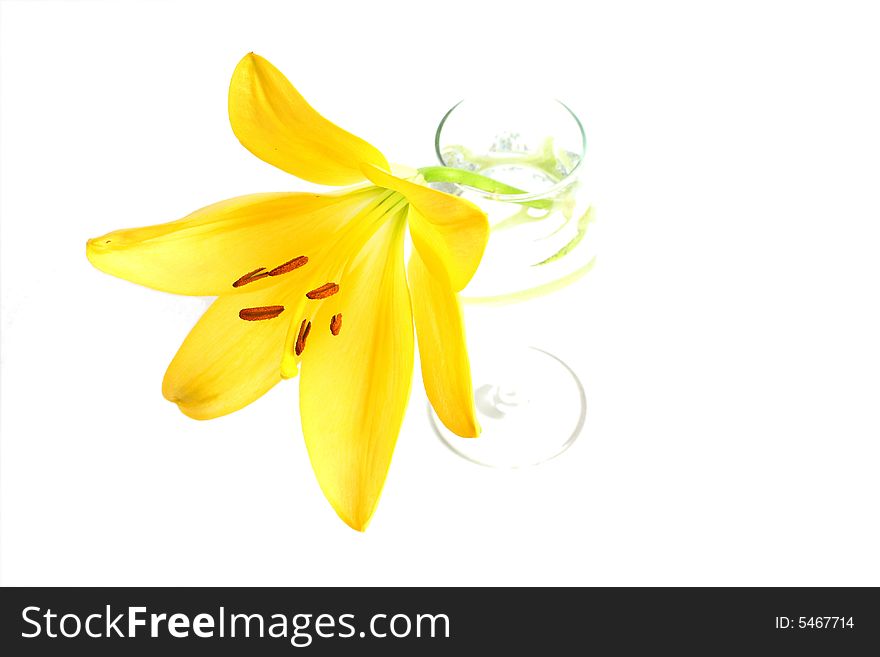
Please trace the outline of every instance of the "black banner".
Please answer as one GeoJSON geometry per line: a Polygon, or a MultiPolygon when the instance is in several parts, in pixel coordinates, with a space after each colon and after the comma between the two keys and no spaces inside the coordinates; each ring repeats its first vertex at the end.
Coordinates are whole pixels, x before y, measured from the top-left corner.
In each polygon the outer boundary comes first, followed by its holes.
{"type": "Polygon", "coordinates": [[[745,654],[865,654],[880,647],[880,606],[876,589],[802,588],[547,589],[367,588],[136,588],[2,588],[0,643],[4,655],[63,655],[73,649],[92,656],[140,653],[169,655],[218,654],[278,655],[303,653],[318,655],[358,654],[365,650],[393,655],[471,654],[468,650],[511,650],[513,654],[606,651],[623,654],[645,654],[646,645],[673,654],[715,654],[720,650],[741,650],[745,654]]]}

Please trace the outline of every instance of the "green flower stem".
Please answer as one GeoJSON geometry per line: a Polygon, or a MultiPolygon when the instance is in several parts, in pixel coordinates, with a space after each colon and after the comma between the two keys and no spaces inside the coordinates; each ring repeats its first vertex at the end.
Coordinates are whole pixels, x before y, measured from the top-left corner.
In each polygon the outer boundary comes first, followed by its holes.
{"type": "MultiPolygon", "coordinates": [[[[427,166],[418,170],[427,182],[440,182],[460,184],[493,194],[514,195],[528,194],[523,190],[471,171],[449,167],[439,166],[427,166]]],[[[530,201],[513,201],[525,206],[541,209],[549,209],[552,205],[552,199],[541,199],[530,201]]]]}
{"type": "Polygon", "coordinates": [[[561,278],[530,288],[501,295],[482,297],[472,297],[460,295],[460,299],[466,304],[479,305],[505,305],[516,302],[520,302],[544,296],[561,289],[573,283],[585,275],[594,267],[595,257],[581,267],[561,278]]]}
{"type": "Polygon", "coordinates": [[[553,262],[567,255],[578,246],[585,236],[588,228],[593,220],[593,210],[590,206],[583,215],[578,219],[577,232],[573,238],[555,254],[544,260],[531,266],[539,266],[553,262]]]}

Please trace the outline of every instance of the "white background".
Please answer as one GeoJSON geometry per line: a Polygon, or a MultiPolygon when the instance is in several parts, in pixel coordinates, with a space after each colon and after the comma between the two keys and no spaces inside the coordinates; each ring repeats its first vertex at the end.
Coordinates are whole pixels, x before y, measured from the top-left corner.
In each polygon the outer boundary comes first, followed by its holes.
{"type": "Polygon", "coordinates": [[[2,2],[0,83],[2,132],[2,409],[0,573],[5,585],[664,584],[879,585],[880,413],[880,122],[878,17],[870,3],[719,3],[443,2],[292,3],[2,2]],[[432,130],[446,107],[490,82],[567,99],[586,121],[602,242],[597,267],[581,284],[531,307],[553,327],[553,347],[581,373],[591,408],[582,438],[560,459],[527,471],[496,471],[470,464],[448,452],[427,427],[419,378],[380,508],[366,535],[342,525],[318,491],[299,432],[295,382],[288,382],[237,414],[203,424],[187,419],[159,394],[164,369],[206,302],[152,292],[99,273],[84,258],[85,239],[114,229],[172,220],[211,202],[244,193],[301,188],[299,182],[252,157],[232,135],[226,114],[227,85],[237,60],[252,49],[273,61],[320,111],[402,163],[432,164],[432,130]]]}

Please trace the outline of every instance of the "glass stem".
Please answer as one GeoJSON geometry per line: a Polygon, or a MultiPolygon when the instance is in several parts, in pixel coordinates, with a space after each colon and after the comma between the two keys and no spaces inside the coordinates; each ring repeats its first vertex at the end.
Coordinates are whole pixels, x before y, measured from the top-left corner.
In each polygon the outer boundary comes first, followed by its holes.
{"type": "MultiPolygon", "coordinates": [[[[460,184],[493,194],[512,195],[524,195],[528,192],[472,171],[442,166],[429,166],[418,169],[419,173],[423,176],[426,182],[439,182],[460,184]]],[[[516,201],[510,198],[510,200],[525,206],[543,209],[551,208],[552,200],[548,199],[516,201]]]]}

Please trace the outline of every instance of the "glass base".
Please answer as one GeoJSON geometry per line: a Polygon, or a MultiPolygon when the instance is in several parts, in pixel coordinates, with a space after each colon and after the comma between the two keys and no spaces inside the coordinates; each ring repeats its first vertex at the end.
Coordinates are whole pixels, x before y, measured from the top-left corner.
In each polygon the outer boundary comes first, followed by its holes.
{"type": "Polygon", "coordinates": [[[500,468],[516,468],[537,465],[558,456],[576,440],[583,426],[586,414],[586,396],[579,379],[565,363],[550,353],[534,347],[527,347],[488,362],[472,361],[476,411],[482,432],[479,438],[463,438],[454,434],[445,427],[429,405],[429,411],[433,426],[440,439],[456,454],[477,464],[500,468]]]}

